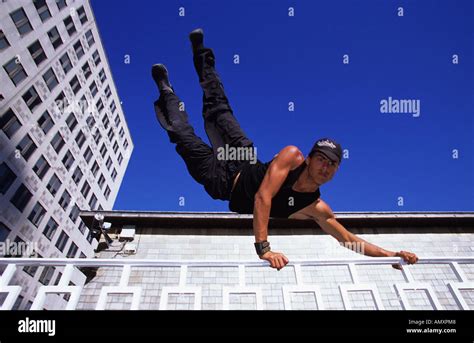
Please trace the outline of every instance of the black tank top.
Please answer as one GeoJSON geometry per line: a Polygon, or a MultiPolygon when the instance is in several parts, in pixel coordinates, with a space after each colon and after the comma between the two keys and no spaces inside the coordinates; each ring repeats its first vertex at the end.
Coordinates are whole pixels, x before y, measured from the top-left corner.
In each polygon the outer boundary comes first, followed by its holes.
{"type": "MultiPolygon", "coordinates": [[[[254,164],[245,164],[241,170],[239,178],[231,195],[229,205],[229,210],[243,214],[252,214],[254,206],[254,197],[259,188],[261,183],[272,160],[266,163],[258,161],[254,164]]],[[[270,216],[280,218],[287,218],[292,214],[309,205],[320,197],[319,187],[315,192],[298,192],[293,190],[292,187],[307,164],[303,162],[299,167],[289,172],[287,177],[277,194],[273,197],[270,216]]]]}

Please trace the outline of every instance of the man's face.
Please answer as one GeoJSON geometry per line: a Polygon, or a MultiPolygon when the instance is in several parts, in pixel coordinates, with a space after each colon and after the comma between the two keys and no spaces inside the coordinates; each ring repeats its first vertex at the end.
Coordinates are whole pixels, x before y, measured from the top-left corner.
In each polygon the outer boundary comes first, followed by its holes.
{"type": "Polygon", "coordinates": [[[309,157],[309,155],[306,160],[309,170],[309,175],[313,178],[315,182],[321,185],[331,180],[335,174],[339,166],[337,162],[332,161],[323,154],[318,152],[309,157]]]}

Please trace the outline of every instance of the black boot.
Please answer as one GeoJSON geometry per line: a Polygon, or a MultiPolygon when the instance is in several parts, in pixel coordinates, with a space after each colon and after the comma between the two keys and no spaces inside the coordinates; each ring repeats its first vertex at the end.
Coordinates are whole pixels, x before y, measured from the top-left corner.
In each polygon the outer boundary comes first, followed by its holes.
{"type": "Polygon", "coordinates": [[[152,76],[159,89],[160,93],[165,92],[163,91],[173,92],[173,89],[169,81],[168,72],[166,68],[163,64],[155,64],[152,68],[152,76]]]}
{"type": "Polygon", "coordinates": [[[200,50],[204,48],[203,42],[204,34],[202,29],[200,28],[194,30],[189,34],[189,38],[192,44],[193,53],[195,53],[199,50],[200,50]]]}

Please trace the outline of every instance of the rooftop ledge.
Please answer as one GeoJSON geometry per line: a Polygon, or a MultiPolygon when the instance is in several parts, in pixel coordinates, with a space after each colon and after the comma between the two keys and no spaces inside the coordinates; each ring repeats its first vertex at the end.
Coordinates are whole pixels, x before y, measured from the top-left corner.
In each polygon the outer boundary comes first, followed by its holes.
{"type": "MultiPolygon", "coordinates": [[[[80,215],[86,225],[90,228],[97,213],[104,215],[105,221],[111,222],[113,226],[132,225],[139,227],[157,228],[164,227],[197,228],[251,228],[253,215],[228,212],[176,212],[154,211],[128,211],[118,210],[116,211],[82,211],[80,215]]],[[[350,227],[404,227],[408,226],[415,227],[469,227],[474,230],[474,212],[335,212],[335,216],[341,224],[350,227]]],[[[269,228],[314,228],[319,226],[311,219],[306,220],[270,218],[269,228]]]]}

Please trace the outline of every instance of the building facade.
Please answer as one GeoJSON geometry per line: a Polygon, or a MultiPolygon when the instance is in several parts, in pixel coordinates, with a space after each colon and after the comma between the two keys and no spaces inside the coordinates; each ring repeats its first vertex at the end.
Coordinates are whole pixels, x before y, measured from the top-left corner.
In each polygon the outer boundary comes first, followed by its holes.
{"type": "MultiPolygon", "coordinates": [[[[393,251],[405,250],[415,252],[420,259],[418,263],[399,270],[391,267],[399,258],[376,258],[364,256],[342,246],[332,237],[324,233],[313,220],[270,219],[269,239],[273,250],[284,253],[291,262],[280,271],[270,268],[267,262],[259,259],[255,252],[251,215],[239,215],[232,213],[174,213],[113,211],[101,213],[111,225],[110,236],[118,243],[102,250],[96,269],[84,287],[78,291],[76,309],[89,310],[93,309],[188,310],[261,310],[410,310],[459,310],[474,309],[474,213],[336,213],[339,222],[358,236],[383,248],[393,251]]],[[[83,219],[91,229],[97,224],[94,211],[80,213],[83,219]]]]}
{"type": "MultiPolygon", "coordinates": [[[[0,2],[0,109],[1,121],[0,144],[0,238],[7,255],[23,255],[18,251],[9,254],[9,247],[32,246],[36,257],[44,257],[93,258],[97,242],[79,216],[80,210],[111,210],[119,189],[133,149],[133,144],[90,4],[88,0],[18,0],[0,2]]],[[[26,266],[16,273],[14,283],[22,286],[22,291],[15,304],[15,308],[28,309],[39,286],[57,283],[62,274],[52,266],[35,268],[26,266]]],[[[76,270],[70,282],[75,285],[83,284],[85,276],[76,270]]],[[[48,303],[52,304],[57,300],[49,299],[48,303]]]]}

